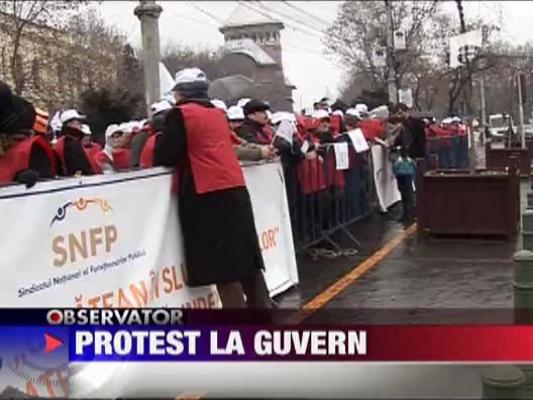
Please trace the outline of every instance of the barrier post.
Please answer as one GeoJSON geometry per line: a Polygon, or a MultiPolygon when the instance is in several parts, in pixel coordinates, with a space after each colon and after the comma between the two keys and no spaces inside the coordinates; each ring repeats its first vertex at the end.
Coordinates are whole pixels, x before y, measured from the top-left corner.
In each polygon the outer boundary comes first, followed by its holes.
{"type": "Polygon", "coordinates": [[[527,209],[523,211],[522,216],[522,249],[529,250],[533,251],[533,209],[527,209]]]}
{"type": "Polygon", "coordinates": [[[482,398],[485,399],[523,399],[525,395],[525,375],[519,368],[509,365],[494,366],[482,374],[483,391],[482,398]]]}

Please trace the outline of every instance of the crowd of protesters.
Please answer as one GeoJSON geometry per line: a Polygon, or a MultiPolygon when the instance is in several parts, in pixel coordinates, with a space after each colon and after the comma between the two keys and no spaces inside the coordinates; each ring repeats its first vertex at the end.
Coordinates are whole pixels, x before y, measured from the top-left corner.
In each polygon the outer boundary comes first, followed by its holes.
{"type": "MultiPolygon", "coordinates": [[[[236,104],[228,105],[207,95],[209,81],[203,72],[195,67],[176,72],[172,95],[152,105],[149,119],[109,125],[105,132],[105,144],[96,143],[82,113],[73,109],[55,113],[51,119],[47,112],[38,109],[25,99],[12,93],[8,85],[0,82],[0,184],[19,183],[31,188],[37,181],[71,176],[105,174],[139,168],[162,166],[175,168],[175,189],[179,197],[179,214],[184,236],[188,284],[192,286],[216,284],[224,307],[268,307],[272,306],[261,270],[264,266],[255,228],[250,200],[239,161],[280,160],[284,170],[290,209],[296,209],[303,213],[316,214],[316,208],[294,207],[296,203],[315,199],[317,207],[323,207],[324,192],[330,200],[342,195],[346,197],[349,215],[355,215],[358,201],[354,188],[362,178],[355,166],[367,162],[371,152],[357,152],[351,144],[352,138],[347,132],[357,131],[369,144],[377,144],[389,149],[403,204],[403,221],[412,221],[414,217],[413,179],[416,167],[414,159],[426,157],[426,137],[447,137],[463,127],[455,120],[445,120],[442,124],[412,117],[406,105],[381,106],[371,110],[364,104],[355,104],[351,107],[332,107],[325,98],[314,104],[313,113],[272,112],[268,103],[258,99],[241,99],[236,104]],[[335,143],[348,142],[348,169],[341,170],[335,167],[335,143]]],[[[331,214],[326,213],[324,223],[330,223],[331,214]]]]}

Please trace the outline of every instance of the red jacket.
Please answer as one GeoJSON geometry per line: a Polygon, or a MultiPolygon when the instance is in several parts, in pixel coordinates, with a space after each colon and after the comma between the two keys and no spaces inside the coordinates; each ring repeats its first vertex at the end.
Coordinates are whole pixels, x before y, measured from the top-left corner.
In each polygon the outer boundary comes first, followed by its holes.
{"type": "Polygon", "coordinates": [[[0,183],[8,183],[13,181],[17,172],[30,168],[30,163],[31,153],[33,146],[41,147],[48,157],[50,161],[52,175],[56,175],[56,164],[53,150],[47,141],[41,135],[35,135],[18,143],[2,156],[0,156],[0,183]]]}
{"type": "MultiPolygon", "coordinates": [[[[65,143],[66,137],[62,135],[57,141],[54,147],[54,149],[59,157],[61,164],[61,168],[64,174],[66,174],[65,148],[65,143]]],[[[92,152],[82,146],[85,154],[90,165],[92,170],[93,174],[99,174],[103,172],[95,159],[96,153],[93,154],[92,152]]],[[[74,140],[73,138],[69,140],[74,140]]]]}
{"type": "MultiPolygon", "coordinates": [[[[318,157],[312,160],[303,159],[298,165],[298,179],[300,184],[301,190],[303,194],[309,194],[319,192],[326,189],[324,161],[321,161],[318,157]]],[[[311,135],[306,135],[306,140],[316,146],[319,144],[319,140],[311,135]]]]}
{"type": "Polygon", "coordinates": [[[231,139],[230,129],[223,113],[195,103],[188,103],[178,106],[183,114],[186,133],[187,151],[192,175],[197,193],[202,194],[220,190],[241,187],[245,187],[243,172],[236,156],[231,139]]]}
{"type": "Polygon", "coordinates": [[[367,140],[373,140],[377,137],[381,137],[383,133],[384,125],[382,121],[375,119],[371,120],[363,120],[359,122],[359,128],[362,130],[363,134],[367,140]]]}
{"type": "Polygon", "coordinates": [[[150,133],[145,143],[141,152],[140,159],[140,168],[149,168],[153,167],[154,163],[153,159],[154,157],[154,153],[155,145],[157,138],[161,133],[160,132],[156,133],[150,133]]]}
{"type": "Polygon", "coordinates": [[[103,165],[107,164],[111,165],[114,170],[121,170],[130,168],[130,149],[113,149],[112,154],[113,160],[102,150],[93,157],[93,161],[98,165],[99,170],[103,170],[103,165]]]}
{"type": "Polygon", "coordinates": [[[334,136],[338,135],[341,131],[342,123],[342,117],[339,115],[331,115],[330,120],[330,124],[331,130],[334,136]]]}
{"type": "Polygon", "coordinates": [[[84,149],[93,157],[97,154],[102,150],[102,146],[101,145],[97,143],[91,142],[92,143],[88,146],[84,146],[84,149]]]}

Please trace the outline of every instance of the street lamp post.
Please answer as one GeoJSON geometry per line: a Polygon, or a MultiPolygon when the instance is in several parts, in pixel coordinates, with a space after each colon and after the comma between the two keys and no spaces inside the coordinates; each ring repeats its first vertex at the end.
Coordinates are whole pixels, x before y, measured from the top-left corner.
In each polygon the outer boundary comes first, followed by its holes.
{"type": "Polygon", "coordinates": [[[143,51],[144,81],[145,81],[145,95],[147,110],[147,115],[150,115],[150,105],[160,99],[161,96],[160,89],[159,64],[160,60],[160,43],[159,36],[158,19],[162,11],[162,7],[155,3],[155,0],[140,0],[140,4],[135,8],[134,13],[139,19],[141,23],[141,27],[143,51]]]}

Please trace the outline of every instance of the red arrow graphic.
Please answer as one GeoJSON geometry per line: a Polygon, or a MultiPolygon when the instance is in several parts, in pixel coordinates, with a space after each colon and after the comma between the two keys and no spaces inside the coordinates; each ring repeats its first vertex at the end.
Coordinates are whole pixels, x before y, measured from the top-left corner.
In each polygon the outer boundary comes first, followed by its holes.
{"type": "Polygon", "coordinates": [[[53,336],[49,334],[45,333],[44,335],[45,341],[45,352],[48,353],[53,351],[59,347],[63,345],[63,341],[60,340],[53,336]]]}

